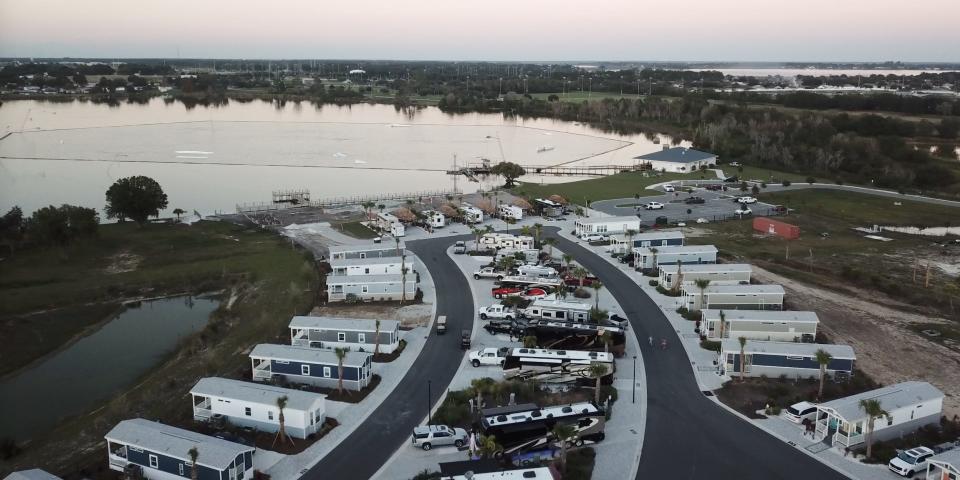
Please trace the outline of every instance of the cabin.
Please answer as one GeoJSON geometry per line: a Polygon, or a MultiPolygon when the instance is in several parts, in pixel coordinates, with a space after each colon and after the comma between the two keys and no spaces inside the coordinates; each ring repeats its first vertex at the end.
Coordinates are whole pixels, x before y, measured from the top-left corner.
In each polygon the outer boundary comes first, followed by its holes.
{"type": "MultiPolygon", "coordinates": [[[[765,376],[775,378],[784,375],[789,379],[812,378],[819,378],[820,366],[816,359],[816,352],[821,349],[833,356],[826,368],[826,373],[832,377],[849,378],[852,374],[856,357],[851,346],[843,345],[747,340],[744,346],[744,376],[749,377],[765,376]]],[[[735,338],[722,339],[717,365],[719,375],[740,376],[741,349],[739,339],[735,338]]]]}
{"type": "Polygon", "coordinates": [[[409,260],[404,261],[403,257],[371,257],[367,258],[350,258],[330,260],[329,262],[331,269],[330,276],[355,276],[378,275],[397,275],[402,273],[403,265],[410,269],[411,263],[409,260]]]}
{"type": "Polygon", "coordinates": [[[378,349],[380,353],[390,354],[399,347],[400,333],[400,322],[395,320],[380,320],[378,329],[377,320],[348,318],[313,316],[294,316],[289,325],[291,336],[291,345],[306,347],[332,349],[340,347],[361,352],[373,352],[378,349]]]}
{"type": "Polygon", "coordinates": [[[403,298],[412,299],[416,291],[416,272],[409,272],[405,277],[401,274],[346,276],[339,276],[331,275],[326,278],[328,302],[335,302],[347,300],[352,293],[358,301],[394,301],[403,298]]]}
{"type": "Polygon", "coordinates": [[[565,301],[557,299],[536,299],[522,312],[528,318],[539,320],[540,319],[558,320],[581,323],[588,322],[590,318],[590,312],[593,307],[592,304],[572,301],[565,301]]]}
{"type": "Polygon", "coordinates": [[[709,280],[712,285],[726,285],[749,284],[752,276],[752,264],[696,264],[679,267],[674,263],[672,264],[660,264],[659,269],[659,281],[661,285],[669,286],[674,284],[678,271],[682,274],[682,286],[690,293],[699,293],[695,286],[696,280],[709,280]]]}
{"type": "Polygon", "coordinates": [[[253,458],[256,448],[139,418],[121,421],[106,434],[109,469],[151,480],[181,480],[192,477],[193,468],[197,469],[196,480],[239,480],[253,477],[253,458]],[[188,452],[194,447],[198,453],[195,468],[188,452]]]}
{"type": "Polygon", "coordinates": [[[502,219],[511,219],[517,221],[523,220],[523,209],[514,205],[502,204],[498,206],[497,211],[498,216],[502,219]]]}
{"type": "Polygon", "coordinates": [[[702,318],[699,331],[709,339],[731,338],[736,339],[742,336],[751,340],[786,342],[813,342],[816,336],[819,320],[816,312],[806,311],[749,310],[720,310],[709,309],[701,311],[702,318]],[[724,318],[722,327],[721,325],[721,311],[724,318]]]}
{"type": "Polygon", "coordinates": [[[622,234],[630,230],[639,231],[640,227],[640,219],[635,216],[613,216],[609,217],[598,217],[580,218],[575,221],[575,236],[582,237],[593,235],[607,235],[622,234]]]}
{"type": "Polygon", "coordinates": [[[434,228],[441,228],[445,226],[446,222],[446,218],[441,212],[430,210],[421,212],[424,217],[424,221],[429,227],[434,228]]]}
{"type": "Polygon", "coordinates": [[[5,480],[61,480],[61,478],[41,469],[35,468],[33,469],[12,472],[3,479],[5,480]]]}
{"type": "Polygon", "coordinates": [[[379,244],[349,245],[336,245],[328,247],[329,255],[329,260],[375,258],[386,257],[394,257],[398,258],[405,253],[405,243],[401,240],[398,245],[394,242],[379,244]]]}
{"type": "Polygon", "coordinates": [[[864,442],[869,418],[860,405],[860,400],[876,400],[889,416],[875,419],[872,437],[874,441],[889,440],[914,431],[923,426],[939,426],[944,396],[942,392],[927,382],[910,381],[892,385],[823,403],[817,406],[817,413],[814,439],[832,446],[853,447],[864,442]]]}
{"type": "Polygon", "coordinates": [[[480,245],[484,247],[499,249],[530,250],[535,248],[534,242],[534,238],[530,236],[519,235],[515,235],[507,233],[488,233],[480,236],[480,245]]]}
{"type": "Polygon", "coordinates": [[[395,215],[388,213],[381,213],[383,212],[377,214],[376,222],[378,227],[384,231],[395,237],[401,237],[405,236],[405,226],[395,215]]]}
{"type": "Polygon", "coordinates": [[[279,410],[277,406],[277,398],[286,397],[286,404],[283,411],[285,432],[293,437],[303,439],[321,430],[325,420],[325,395],[306,391],[285,388],[259,383],[254,383],[218,377],[207,377],[199,380],[191,390],[194,420],[217,423],[220,419],[234,426],[251,428],[261,431],[274,433],[279,430],[279,410]]]}
{"type": "Polygon", "coordinates": [[[662,150],[634,157],[635,161],[641,166],[655,171],[675,173],[687,173],[694,172],[717,165],[718,157],[714,154],[684,147],[671,147],[665,144],[662,150]]]}
{"type": "Polygon", "coordinates": [[[960,448],[953,449],[940,453],[929,458],[927,468],[925,479],[948,480],[956,480],[960,479],[960,448]]]}
{"type": "Polygon", "coordinates": [[[654,247],[658,248],[668,246],[680,246],[684,245],[685,239],[683,232],[676,230],[657,230],[648,232],[635,234],[631,237],[624,234],[612,235],[610,238],[611,245],[609,249],[611,252],[626,253],[630,252],[637,247],[654,247]]]}
{"type": "Polygon", "coordinates": [[[634,258],[634,264],[636,269],[645,271],[650,270],[656,270],[659,266],[672,264],[676,265],[678,261],[685,265],[691,264],[716,263],[718,249],[712,245],[685,245],[683,246],[645,247],[637,247],[633,248],[634,258]]]}
{"type": "MultiPolygon", "coordinates": [[[[269,381],[284,380],[290,383],[310,385],[325,388],[338,388],[338,370],[339,362],[335,351],[315,348],[272,344],[257,344],[249,355],[252,366],[253,381],[269,381]]],[[[369,385],[372,365],[372,353],[348,351],[343,360],[343,383],[345,389],[357,391],[369,385]]]]}
{"type": "Polygon", "coordinates": [[[703,291],[689,292],[686,304],[701,307],[701,309],[720,310],[782,310],[785,293],[783,287],[779,285],[715,285],[709,286],[703,291]]]}

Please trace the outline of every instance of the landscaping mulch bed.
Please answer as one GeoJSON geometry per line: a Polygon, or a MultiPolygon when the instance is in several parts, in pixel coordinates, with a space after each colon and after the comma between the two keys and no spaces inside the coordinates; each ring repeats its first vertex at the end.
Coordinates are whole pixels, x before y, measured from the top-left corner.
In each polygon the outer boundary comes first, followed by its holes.
{"type": "Polygon", "coordinates": [[[375,363],[388,363],[393,361],[397,359],[403,351],[407,345],[406,341],[401,339],[399,342],[398,346],[391,354],[379,353],[375,354],[371,360],[375,363]]]}
{"type": "MultiPolygon", "coordinates": [[[[794,380],[783,377],[777,378],[761,377],[747,378],[742,382],[736,377],[716,392],[720,401],[751,418],[765,418],[757,415],[756,411],[765,409],[767,405],[773,407],[786,408],[795,403],[802,401],[816,402],[819,381],[815,379],[794,380]]],[[[861,371],[856,371],[848,382],[836,383],[828,378],[825,382],[823,402],[852,395],[880,387],[880,386],[861,371]]]]}
{"type": "Polygon", "coordinates": [[[344,389],[342,393],[336,389],[318,388],[311,388],[310,391],[323,394],[327,396],[327,400],[337,401],[349,403],[359,403],[377,387],[381,381],[380,375],[373,374],[371,378],[368,386],[359,391],[355,391],[344,389]]]}

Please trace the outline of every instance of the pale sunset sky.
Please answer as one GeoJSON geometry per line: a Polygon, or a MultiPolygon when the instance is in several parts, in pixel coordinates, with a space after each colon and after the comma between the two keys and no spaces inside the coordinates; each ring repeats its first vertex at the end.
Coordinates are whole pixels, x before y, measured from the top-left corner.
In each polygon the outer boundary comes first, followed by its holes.
{"type": "Polygon", "coordinates": [[[765,0],[603,0],[590,2],[559,0],[280,0],[161,0],[139,1],[75,0],[0,0],[0,56],[73,57],[178,57],[189,58],[302,58],[567,61],[571,60],[804,61],[960,61],[960,0],[813,0],[791,1],[765,0]]]}

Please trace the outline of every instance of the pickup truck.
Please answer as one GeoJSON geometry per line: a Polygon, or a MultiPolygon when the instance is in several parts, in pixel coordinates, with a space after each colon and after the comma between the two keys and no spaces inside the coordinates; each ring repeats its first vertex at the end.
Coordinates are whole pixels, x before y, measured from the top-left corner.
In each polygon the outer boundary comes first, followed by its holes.
{"type": "MultiPolygon", "coordinates": [[[[571,276],[566,276],[564,279],[564,284],[568,286],[577,287],[581,287],[581,282],[579,278],[571,276]]],[[[595,281],[598,281],[598,278],[593,276],[588,276],[583,278],[582,287],[591,287],[595,281]]]]}
{"type": "Polygon", "coordinates": [[[484,320],[490,318],[511,320],[517,317],[517,313],[513,308],[502,305],[490,305],[492,306],[482,307],[478,311],[479,317],[484,320]]]}
{"type": "Polygon", "coordinates": [[[483,327],[490,335],[503,334],[509,334],[517,337],[521,337],[525,329],[525,323],[514,320],[489,320],[483,327]]]}
{"type": "Polygon", "coordinates": [[[476,351],[471,351],[469,354],[469,361],[474,367],[478,367],[482,365],[487,365],[498,366],[503,364],[508,353],[509,353],[509,349],[504,347],[498,348],[491,347],[476,351]]]}
{"type": "Polygon", "coordinates": [[[683,201],[687,204],[704,204],[706,200],[701,197],[695,196],[691,196],[683,201]]]}
{"type": "Polygon", "coordinates": [[[491,293],[494,298],[500,299],[509,296],[518,296],[522,294],[525,289],[518,287],[499,287],[491,290],[491,293]]]}
{"type": "Polygon", "coordinates": [[[466,246],[465,242],[461,241],[457,241],[454,246],[453,252],[456,254],[465,254],[466,252],[466,246]]]}
{"type": "Polygon", "coordinates": [[[504,276],[503,272],[498,271],[493,267],[483,267],[473,273],[473,277],[478,280],[482,278],[493,278],[497,280],[502,280],[504,276]]]}

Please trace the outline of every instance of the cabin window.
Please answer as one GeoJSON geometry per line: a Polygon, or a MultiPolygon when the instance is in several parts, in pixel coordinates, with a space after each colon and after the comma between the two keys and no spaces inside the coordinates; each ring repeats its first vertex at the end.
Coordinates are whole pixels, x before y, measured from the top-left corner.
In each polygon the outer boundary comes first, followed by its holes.
{"type": "Polygon", "coordinates": [[[370,274],[370,270],[368,267],[364,269],[364,273],[366,274],[370,274]]]}
{"type": "Polygon", "coordinates": [[[156,455],[150,454],[149,457],[149,466],[152,468],[158,468],[158,458],[156,455]]]}
{"type": "Polygon", "coordinates": [[[552,318],[552,313],[547,311],[543,311],[542,316],[545,318],[552,318]]]}
{"type": "Polygon", "coordinates": [[[361,288],[362,293],[369,293],[369,288],[367,285],[363,285],[361,288]]]}
{"type": "Polygon", "coordinates": [[[359,255],[359,258],[364,259],[366,258],[366,254],[365,252],[361,252],[359,255]]]}
{"type": "Polygon", "coordinates": [[[185,464],[181,463],[178,465],[179,475],[183,476],[184,474],[184,465],[185,464]]]}
{"type": "Polygon", "coordinates": [[[787,361],[788,360],[799,361],[803,360],[804,357],[800,356],[786,356],[787,361]]]}
{"type": "Polygon", "coordinates": [[[365,333],[359,333],[358,336],[358,343],[365,343],[365,333]]]}
{"type": "Polygon", "coordinates": [[[252,416],[252,411],[251,407],[245,407],[244,410],[245,415],[248,416],[252,416]]]}
{"type": "Polygon", "coordinates": [[[345,332],[338,332],[337,334],[337,338],[338,342],[344,342],[346,338],[345,337],[345,332]]]}
{"type": "MultiPolygon", "coordinates": [[[[888,415],[886,416],[887,420],[887,426],[892,426],[893,424],[893,419],[892,415],[888,415]]],[[[911,411],[911,419],[913,415],[911,411]]]]}
{"type": "Polygon", "coordinates": [[[565,319],[565,312],[556,312],[556,318],[559,319],[565,319]]]}
{"type": "Polygon", "coordinates": [[[305,376],[309,376],[310,374],[310,366],[308,365],[301,365],[301,374],[305,376]]]}
{"type": "Polygon", "coordinates": [[[274,419],[273,410],[267,412],[268,421],[269,420],[273,420],[274,419]]]}
{"type": "Polygon", "coordinates": [[[330,378],[331,376],[331,368],[329,367],[323,367],[323,376],[326,378],[330,378]]]}

